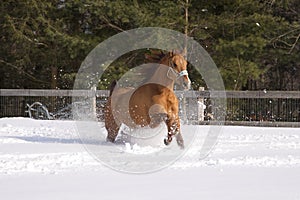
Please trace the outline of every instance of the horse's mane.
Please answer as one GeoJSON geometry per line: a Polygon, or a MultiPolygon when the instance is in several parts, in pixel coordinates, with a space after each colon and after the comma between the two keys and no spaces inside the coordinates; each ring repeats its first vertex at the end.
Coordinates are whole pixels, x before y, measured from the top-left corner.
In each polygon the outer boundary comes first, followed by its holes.
{"type": "Polygon", "coordinates": [[[160,50],[150,50],[149,52],[144,55],[144,62],[145,64],[149,64],[151,65],[150,67],[148,66],[144,68],[143,68],[138,71],[141,78],[140,82],[146,82],[154,75],[155,71],[153,67],[151,67],[152,65],[155,66],[155,65],[160,63],[163,58],[168,54],[160,50]]]}
{"type": "Polygon", "coordinates": [[[162,52],[164,51],[158,50],[150,50],[150,53],[146,53],[145,55],[145,59],[146,63],[159,63],[162,59],[162,58],[166,56],[167,53],[162,52]]]}
{"type": "Polygon", "coordinates": [[[179,55],[177,54],[183,55],[182,51],[177,50],[173,50],[169,52],[167,50],[167,52],[160,50],[150,50],[150,52],[145,54],[145,60],[147,64],[147,62],[154,63],[160,63],[160,62],[165,56],[170,55],[171,57],[175,55],[179,55]],[[170,53],[172,54],[169,54],[170,53]]]}

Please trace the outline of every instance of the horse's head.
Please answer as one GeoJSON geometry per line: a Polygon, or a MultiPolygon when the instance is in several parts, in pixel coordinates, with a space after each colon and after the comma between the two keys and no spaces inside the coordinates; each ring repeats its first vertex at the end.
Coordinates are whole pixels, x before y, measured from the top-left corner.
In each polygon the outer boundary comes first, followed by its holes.
{"type": "Polygon", "coordinates": [[[184,89],[190,89],[191,85],[191,82],[188,75],[187,66],[187,62],[183,56],[182,54],[178,53],[170,52],[168,56],[169,58],[168,66],[170,67],[169,72],[173,73],[174,80],[179,84],[183,86],[184,89]]]}

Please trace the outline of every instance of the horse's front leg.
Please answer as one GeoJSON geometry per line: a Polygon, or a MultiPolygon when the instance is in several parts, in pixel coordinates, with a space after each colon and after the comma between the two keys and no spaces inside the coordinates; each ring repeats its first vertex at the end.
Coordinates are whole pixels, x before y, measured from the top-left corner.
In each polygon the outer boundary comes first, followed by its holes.
{"type": "Polygon", "coordinates": [[[175,138],[176,137],[177,144],[181,147],[180,148],[184,149],[184,142],[181,132],[180,131],[176,134],[175,138]]]}
{"type": "Polygon", "coordinates": [[[164,141],[165,145],[169,145],[171,142],[173,138],[173,136],[176,136],[177,143],[183,150],[184,146],[184,142],[182,136],[180,132],[180,121],[178,117],[168,116],[166,120],[166,122],[168,129],[168,133],[167,138],[164,139],[164,141]]]}

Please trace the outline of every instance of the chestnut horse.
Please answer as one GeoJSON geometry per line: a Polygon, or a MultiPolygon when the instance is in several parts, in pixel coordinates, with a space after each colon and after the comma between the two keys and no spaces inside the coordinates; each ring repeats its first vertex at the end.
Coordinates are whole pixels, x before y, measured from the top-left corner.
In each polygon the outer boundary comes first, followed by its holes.
{"type": "Polygon", "coordinates": [[[131,128],[136,128],[148,126],[152,128],[156,127],[162,122],[166,123],[168,132],[167,136],[164,140],[165,145],[169,145],[172,140],[173,136],[176,136],[177,144],[182,148],[184,148],[184,142],[180,130],[180,121],[178,113],[179,109],[178,100],[174,92],[174,83],[176,82],[181,85],[186,89],[190,89],[190,81],[187,70],[187,62],[180,53],[170,52],[165,54],[161,52],[159,53],[153,51],[151,55],[146,56],[147,59],[152,62],[153,68],[153,73],[147,82],[137,89],[120,87],[115,87],[119,85],[114,81],[111,86],[110,93],[105,109],[105,126],[108,132],[107,141],[114,142],[117,136],[122,123],[131,128]],[[154,64],[153,62],[157,62],[159,64],[154,64]]]}

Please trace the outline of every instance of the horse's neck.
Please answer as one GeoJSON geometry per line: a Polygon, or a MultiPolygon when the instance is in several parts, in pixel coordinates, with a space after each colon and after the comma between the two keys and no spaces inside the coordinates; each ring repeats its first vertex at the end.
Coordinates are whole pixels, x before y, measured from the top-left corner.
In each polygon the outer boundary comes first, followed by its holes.
{"type": "Polygon", "coordinates": [[[168,77],[168,73],[169,69],[167,66],[163,66],[167,64],[160,63],[162,64],[160,65],[158,65],[156,70],[152,77],[150,79],[151,82],[154,83],[162,85],[173,91],[174,85],[174,80],[168,77]]]}

